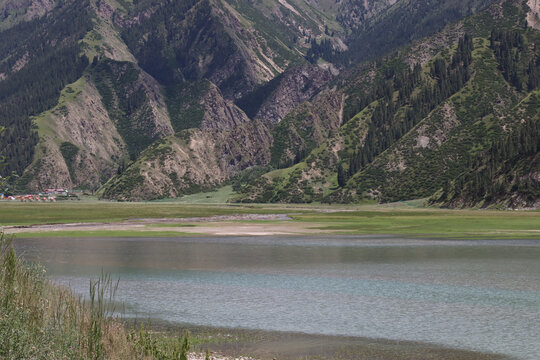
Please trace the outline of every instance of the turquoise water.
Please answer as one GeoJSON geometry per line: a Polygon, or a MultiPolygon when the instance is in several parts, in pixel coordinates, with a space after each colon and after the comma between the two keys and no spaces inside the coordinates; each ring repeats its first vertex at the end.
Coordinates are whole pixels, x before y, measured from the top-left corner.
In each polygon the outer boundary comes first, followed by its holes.
{"type": "Polygon", "coordinates": [[[290,237],[252,237],[139,239],[18,239],[15,246],[29,261],[38,261],[45,265],[51,278],[71,286],[76,292],[87,294],[89,278],[96,278],[102,269],[121,279],[117,299],[125,303],[128,316],[159,318],[167,321],[200,325],[356,336],[429,342],[459,348],[506,354],[521,359],[540,360],[540,241],[476,241],[420,240],[365,236],[318,238],[290,237]]]}

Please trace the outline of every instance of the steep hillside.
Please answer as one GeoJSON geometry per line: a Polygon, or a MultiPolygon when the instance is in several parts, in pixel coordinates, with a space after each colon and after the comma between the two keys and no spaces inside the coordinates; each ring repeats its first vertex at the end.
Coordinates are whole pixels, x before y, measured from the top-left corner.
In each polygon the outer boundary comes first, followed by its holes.
{"type": "Polygon", "coordinates": [[[62,92],[58,106],[33,119],[40,132],[40,140],[37,146],[37,155],[31,165],[18,182],[18,186],[33,189],[42,189],[51,187],[60,188],[76,188],[97,189],[100,185],[116,172],[118,165],[122,160],[128,158],[128,149],[102,102],[98,90],[90,77],[85,77],[70,85],[62,92]]]}
{"type": "Polygon", "coordinates": [[[345,28],[357,31],[361,30],[366,26],[368,22],[387,10],[400,0],[367,0],[363,1],[349,0],[341,0],[339,4],[337,19],[345,28]]]}
{"type": "Polygon", "coordinates": [[[66,2],[57,7],[46,16],[28,22],[22,22],[0,33],[0,125],[7,129],[0,137],[0,156],[5,156],[7,163],[1,174],[22,173],[31,162],[34,154],[34,148],[38,141],[38,137],[32,127],[30,116],[36,115],[55,106],[61,91],[66,85],[79,79],[89,63],[87,56],[81,56],[78,42],[92,26],[88,1],[66,2]]]}
{"type": "MultiPolygon", "coordinates": [[[[293,167],[268,173],[242,189],[235,201],[309,202],[313,201],[346,202],[371,201],[393,201],[430,196],[440,188],[466,171],[470,157],[482,151],[501,139],[522,121],[522,99],[532,98],[526,94],[537,86],[538,50],[533,46],[538,40],[539,33],[534,30],[521,30],[526,10],[519,5],[503,1],[494,5],[485,12],[447,29],[442,33],[409,48],[394,58],[389,58],[373,67],[348,73],[337,82],[347,84],[342,91],[347,96],[344,109],[345,123],[310,153],[288,157],[289,161],[298,162],[293,167]],[[411,68],[414,63],[425,65],[411,68]],[[491,29],[509,29],[492,32],[491,29]]],[[[532,167],[520,167],[533,171],[526,175],[522,171],[520,176],[536,179],[534,162],[532,167]]],[[[530,121],[538,121],[538,113],[532,112],[530,121]]],[[[294,132],[290,128],[283,133],[294,138],[294,132]]],[[[513,196],[512,186],[508,186],[507,198],[513,196]]],[[[512,161],[507,158],[504,169],[511,167],[512,161]]],[[[291,149],[303,147],[292,141],[291,149]]],[[[530,187],[538,187],[534,180],[530,187]]],[[[275,167],[285,163],[274,162],[275,167]]]]}
{"type": "Polygon", "coordinates": [[[250,117],[258,119],[265,123],[273,125],[277,124],[290,112],[297,106],[302,103],[309,100],[321,91],[324,87],[333,77],[332,72],[328,69],[314,65],[306,65],[290,69],[258,89],[237,101],[237,103],[250,117]]]}
{"type": "Polygon", "coordinates": [[[14,26],[23,21],[30,21],[37,18],[43,17],[57,5],[58,1],[54,0],[0,0],[0,31],[14,26]]]}
{"type": "MultiPolygon", "coordinates": [[[[452,186],[462,174],[485,167],[486,151],[518,129],[535,100],[534,92],[540,81],[540,54],[537,48],[539,6],[536,1],[498,0],[421,1],[403,0],[283,0],[277,1],[225,0],[139,1],[109,0],[0,0],[0,127],[7,128],[0,136],[0,155],[8,160],[0,175],[15,174],[10,179],[19,191],[37,191],[50,186],[98,190],[101,197],[126,200],[174,197],[223,184],[236,177],[255,181],[239,189],[237,201],[308,202],[390,201],[429,196],[443,188],[438,202],[445,205],[480,204],[464,198],[472,193],[479,197],[478,181],[465,177],[460,181],[477,190],[459,193],[452,186]]],[[[536,161],[534,155],[526,152],[516,158],[503,160],[501,167],[492,167],[483,179],[510,171],[516,175],[500,186],[513,192],[517,179],[536,179],[535,172],[524,166],[526,160],[536,161]]],[[[531,192],[521,192],[511,204],[531,205],[531,192]]]]}
{"type": "Polygon", "coordinates": [[[135,159],[139,153],[156,140],[173,133],[173,129],[168,114],[160,85],[150,76],[130,62],[118,62],[109,60],[94,63],[90,70],[93,79],[101,95],[102,101],[108,112],[109,116],[115,124],[119,133],[127,145],[130,158],[135,159]]]}
{"type": "MultiPolygon", "coordinates": [[[[337,198],[347,194],[353,198],[376,195],[379,201],[393,201],[411,198],[427,197],[448,182],[457,177],[466,170],[468,159],[498,141],[524,120],[520,106],[521,99],[526,98],[527,92],[534,90],[537,86],[538,49],[527,44],[536,44],[540,38],[538,32],[531,30],[525,32],[521,30],[498,30],[488,35],[491,40],[481,37],[475,38],[471,74],[471,79],[461,91],[451,97],[421,122],[395,145],[389,148],[352,178],[337,198]]],[[[539,121],[538,114],[534,112],[530,115],[532,121],[539,121]]],[[[512,191],[508,191],[507,196],[512,197],[512,191]]],[[[478,25],[477,20],[470,25],[478,25]]],[[[473,31],[473,26],[465,25],[473,31]]],[[[505,19],[511,18],[509,13],[505,19]]]]}
{"type": "Polygon", "coordinates": [[[271,150],[271,165],[277,168],[282,168],[290,166],[300,161],[315,148],[323,143],[329,136],[331,132],[341,126],[343,119],[342,119],[344,100],[345,95],[337,91],[327,91],[313,99],[312,102],[306,102],[297,107],[291,112],[275,127],[273,132],[274,140],[271,150]]]}
{"type": "Polygon", "coordinates": [[[441,190],[434,194],[430,199],[430,204],[448,207],[487,207],[492,205],[510,208],[540,208],[540,120],[540,92],[534,91],[514,108],[513,114],[520,114],[521,120],[516,129],[497,142],[493,143],[488,149],[479,153],[469,161],[469,168],[453,180],[446,183],[441,190]]]}
{"type": "Polygon", "coordinates": [[[17,188],[38,190],[53,187],[96,189],[120,169],[131,159],[136,159],[137,155],[154,141],[174,133],[159,84],[152,78],[137,67],[134,63],[106,60],[93,64],[82,78],[64,88],[56,106],[52,109],[31,118],[33,123],[39,134],[39,140],[33,162],[17,182],[17,188]]]}
{"type": "Polygon", "coordinates": [[[128,15],[117,20],[123,29],[122,34],[123,38],[138,60],[142,68],[157,79],[162,85],[170,85],[183,81],[195,81],[205,78],[218,86],[227,99],[238,99],[255,89],[258,85],[270,80],[292,65],[303,63],[304,46],[299,39],[306,31],[310,33],[319,32],[325,21],[304,11],[307,5],[297,9],[287,2],[251,3],[245,0],[239,0],[227,2],[219,0],[192,0],[180,2],[164,2],[149,6],[143,1],[133,8],[128,15]]]}
{"type": "Polygon", "coordinates": [[[268,150],[272,140],[270,132],[266,126],[258,121],[253,121],[227,131],[219,130],[201,130],[195,129],[185,130],[155,143],[143,152],[140,157],[119,176],[114,177],[102,187],[98,193],[100,197],[124,200],[147,200],[161,198],[175,197],[215,187],[228,180],[240,171],[269,161],[268,150]]]}
{"type": "MultiPolygon", "coordinates": [[[[6,15],[3,21],[0,70],[0,124],[8,129],[1,135],[0,154],[9,160],[3,174],[17,173],[21,178],[12,177],[20,191],[59,186],[96,189],[115,172],[120,172],[153,142],[181,130],[192,128],[229,130],[248,122],[249,118],[230,101],[278,75],[291,65],[303,63],[304,45],[296,45],[292,38],[303,32],[319,32],[325,20],[315,9],[304,3],[296,9],[286,2],[272,7],[271,12],[244,2],[203,1],[161,2],[140,1],[136,3],[110,0],[70,1],[60,2],[31,0],[20,2],[2,1],[0,5],[6,15]],[[76,134],[86,131],[91,134],[98,129],[108,132],[108,136],[80,138],[76,134]],[[108,149],[109,154],[95,153],[95,148],[108,149]],[[276,27],[275,17],[279,13],[281,27],[276,27]],[[292,24],[286,14],[293,11],[292,24]]],[[[300,87],[311,96],[319,89],[304,81],[297,84],[290,82],[286,86],[300,87]]],[[[299,95],[285,107],[289,110],[305,99],[307,95],[299,95]]]]}
{"type": "MultiPolygon", "coordinates": [[[[150,199],[154,197],[174,197],[217,186],[232,178],[241,171],[254,166],[267,166],[276,155],[271,145],[277,133],[287,131],[291,116],[282,121],[280,118],[299,105],[312,99],[332,78],[332,74],[327,70],[310,65],[288,70],[259,91],[263,92],[268,91],[269,95],[259,98],[266,99],[254,112],[254,103],[245,99],[239,102],[251,114],[255,113],[255,120],[250,120],[242,110],[231,102],[223,98],[218,88],[209,81],[200,81],[180,94],[181,104],[174,109],[177,114],[182,114],[182,119],[190,119],[190,128],[198,127],[202,130],[184,130],[169,138],[171,142],[166,151],[157,151],[153,146],[141,154],[141,157],[124,172],[116,176],[106,184],[99,195],[105,198],[128,199],[150,199]]],[[[341,121],[337,112],[333,113],[332,108],[342,106],[342,96],[330,94],[326,102],[322,102],[310,111],[310,115],[301,126],[308,128],[309,136],[313,135],[312,126],[315,132],[322,132],[315,141],[303,146],[305,153],[313,148],[313,144],[326,138],[329,128],[337,128],[341,121]],[[318,113],[325,108],[326,113],[318,113]]],[[[299,145],[291,143],[287,146],[299,145]]],[[[165,149],[160,144],[159,149],[165,149]]],[[[248,99],[256,98],[251,95],[248,99]]],[[[306,103],[306,107],[312,106],[306,103]]]]}
{"type": "MultiPolygon", "coordinates": [[[[373,15],[368,9],[359,13],[362,14],[356,23],[359,30],[352,33],[348,42],[350,51],[346,55],[346,60],[361,60],[372,59],[386,54],[412,41],[417,40],[442,30],[445,26],[477,12],[492,4],[495,0],[400,0],[396,1],[384,1],[376,2],[372,9],[377,10],[373,15]]],[[[348,21],[346,16],[343,21],[348,21]]]]}

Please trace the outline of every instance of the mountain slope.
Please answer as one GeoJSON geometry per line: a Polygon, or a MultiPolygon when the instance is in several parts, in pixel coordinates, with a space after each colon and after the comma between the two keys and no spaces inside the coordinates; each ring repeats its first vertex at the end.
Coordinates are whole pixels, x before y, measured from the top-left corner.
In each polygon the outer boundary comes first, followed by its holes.
{"type": "Polygon", "coordinates": [[[58,2],[55,0],[0,0],[0,12],[2,19],[0,22],[0,31],[14,26],[23,21],[30,21],[34,19],[43,17],[56,6],[58,2]]]}
{"type": "MultiPolygon", "coordinates": [[[[469,158],[513,131],[522,119],[516,115],[523,111],[516,107],[527,94],[536,87],[538,50],[530,45],[538,41],[538,32],[534,30],[521,31],[526,8],[503,1],[480,14],[452,27],[393,58],[389,58],[374,69],[366,69],[344,82],[349,84],[345,109],[346,119],[352,117],[336,132],[295,166],[267,174],[242,189],[235,201],[309,202],[313,201],[354,202],[369,200],[392,201],[429,196],[466,170],[469,158]],[[409,68],[411,62],[424,62],[420,79],[409,68]],[[502,34],[490,42],[492,28],[505,29],[502,34]],[[469,46],[463,32],[474,34],[469,46]],[[461,38],[459,45],[452,41],[448,42],[440,40],[461,38]],[[437,53],[432,59],[425,48],[437,53]],[[493,20],[493,12],[499,12],[498,20],[493,20]],[[464,51],[470,46],[472,53],[464,51]]],[[[533,113],[530,121],[539,121],[538,114],[533,113]]],[[[533,171],[528,178],[536,179],[533,171]]]]}
{"type": "Polygon", "coordinates": [[[430,199],[430,204],[448,207],[486,207],[492,205],[514,208],[522,207],[527,208],[540,208],[540,120],[540,92],[534,91],[514,108],[513,114],[521,114],[521,119],[516,130],[510,133],[470,160],[469,168],[465,172],[443,186],[441,190],[434,194],[430,199]]]}
{"type": "MultiPolygon", "coordinates": [[[[0,33],[3,40],[0,49],[0,106],[3,110],[0,121],[7,129],[1,136],[0,154],[9,160],[3,174],[17,173],[22,176],[17,182],[18,189],[38,190],[48,187],[60,186],[96,189],[116,171],[121,171],[153,142],[180,130],[200,127],[204,129],[231,129],[249,121],[248,117],[230,101],[279,74],[292,64],[303,62],[302,46],[296,46],[292,40],[293,34],[273,29],[269,24],[272,20],[245,2],[235,2],[233,6],[246,11],[243,15],[228,3],[220,1],[150,2],[139,1],[136,5],[109,0],[55,2],[30,1],[19,3],[4,1],[0,6],[11,15],[2,23],[8,29],[0,33]],[[86,127],[90,134],[97,128],[106,130],[111,136],[96,138],[89,136],[82,143],[77,134],[86,127]],[[73,156],[61,156],[60,146],[71,143],[73,156]],[[98,154],[91,150],[98,148],[108,148],[111,154],[98,154]],[[88,176],[91,169],[101,176],[88,176]]],[[[312,16],[315,9],[306,5],[295,10],[299,17],[311,19],[302,28],[319,30],[321,18],[312,16]]],[[[279,6],[278,10],[288,13],[287,7],[279,6]]]]}
{"type": "Polygon", "coordinates": [[[258,121],[254,121],[236,127],[227,131],[210,129],[205,131],[197,129],[186,130],[155,143],[145,150],[138,159],[119,176],[114,177],[103,186],[98,193],[99,197],[125,200],[147,200],[161,198],[175,197],[215,187],[228,180],[241,170],[269,162],[268,151],[272,140],[270,132],[266,126],[258,121]]]}
{"type": "Polygon", "coordinates": [[[139,4],[124,18],[118,21],[122,27],[123,38],[139,62],[142,68],[153,76],[164,86],[184,80],[193,81],[205,78],[216,84],[228,99],[237,99],[250,92],[260,84],[270,80],[290,66],[304,62],[303,57],[304,48],[298,40],[302,31],[318,32],[323,20],[314,18],[300,8],[295,8],[285,1],[269,8],[258,9],[258,5],[242,0],[228,2],[219,0],[194,0],[179,2],[165,2],[148,8],[139,4]]]}
{"type": "Polygon", "coordinates": [[[54,106],[64,86],[77,80],[82,74],[88,63],[88,58],[81,55],[77,43],[92,26],[89,14],[89,1],[71,2],[67,1],[44,17],[38,18],[28,23],[22,22],[0,33],[0,125],[7,129],[0,137],[0,155],[7,159],[7,164],[2,173],[7,174],[14,172],[21,174],[32,160],[35,146],[38,141],[38,135],[33,131],[30,116],[36,115],[54,106]]]}
{"type": "MultiPolygon", "coordinates": [[[[408,0],[290,0],[270,1],[230,0],[136,1],[110,0],[60,1],[44,0],[0,1],[0,95],[0,126],[8,128],[0,136],[0,155],[9,160],[1,175],[18,174],[11,177],[20,191],[37,191],[50,186],[98,190],[101,197],[126,200],[172,197],[222,185],[234,178],[258,178],[240,190],[237,201],[308,202],[390,201],[429,196],[443,187],[443,205],[493,203],[484,196],[482,202],[465,198],[479,193],[477,179],[463,178],[463,183],[477,190],[459,194],[451,187],[463,173],[485,168],[486,151],[519,128],[540,80],[537,21],[538,5],[534,0],[525,3],[509,0],[412,1],[408,0]],[[432,33],[431,37],[410,43],[432,33]]],[[[510,171],[516,175],[500,186],[514,191],[517,179],[532,179],[529,187],[535,187],[536,176],[523,159],[535,160],[534,154],[520,153],[482,178],[510,171]]],[[[528,190],[506,204],[530,206],[532,193],[528,190]]],[[[538,115],[531,112],[530,121],[536,121],[538,115]]]]}
{"type": "Polygon", "coordinates": [[[99,91],[89,77],[84,78],[69,86],[62,92],[58,106],[34,119],[41,135],[37,148],[38,155],[20,180],[18,185],[30,188],[41,189],[52,187],[59,188],[78,188],[96,189],[106,179],[116,173],[118,160],[128,157],[127,147],[101,101],[99,91]]]}
{"type": "Polygon", "coordinates": [[[356,61],[371,59],[384,55],[412,41],[420,39],[442,30],[445,26],[484,9],[496,1],[492,0],[437,0],[433,1],[427,0],[398,0],[377,5],[383,5],[384,12],[380,10],[370,17],[368,12],[357,26],[359,31],[354,32],[350,37],[348,58],[356,61]]]}

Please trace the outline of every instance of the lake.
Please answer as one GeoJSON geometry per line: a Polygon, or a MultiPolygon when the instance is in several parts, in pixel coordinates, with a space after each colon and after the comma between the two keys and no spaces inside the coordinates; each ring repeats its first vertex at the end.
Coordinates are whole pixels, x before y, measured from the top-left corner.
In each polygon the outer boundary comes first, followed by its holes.
{"type": "Polygon", "coordinates": [[[487,241],[419,240],[380,236],[333,236],[329,237],[234,237],[198,238],[16,239],[16,250],[30,261],[38,261],[46,267],[49,276],[57,282],[70,285],[77,293],[88,294],[89,279],[98,277],[102,269],[120,280],[117,299],[125,304],[127,316],[206,326],[300,332],[315,334],[343,335],[426,342],[457,348],[505,354],[521,359],[538,360],[540,355],[540,241],[487,241]]]}

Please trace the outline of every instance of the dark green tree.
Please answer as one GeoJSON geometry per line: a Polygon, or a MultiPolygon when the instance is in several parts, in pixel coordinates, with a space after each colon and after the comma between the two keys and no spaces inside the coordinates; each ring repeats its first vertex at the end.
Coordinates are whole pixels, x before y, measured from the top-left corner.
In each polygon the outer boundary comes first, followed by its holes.
{"type": "Polygon", "coordinates": [[[342,164],[340,163],[339,162],[337,169],[337,179],[339,187],[343,187],[346,185],[347,179],[347,175],[343,168],[342,164]]]}

